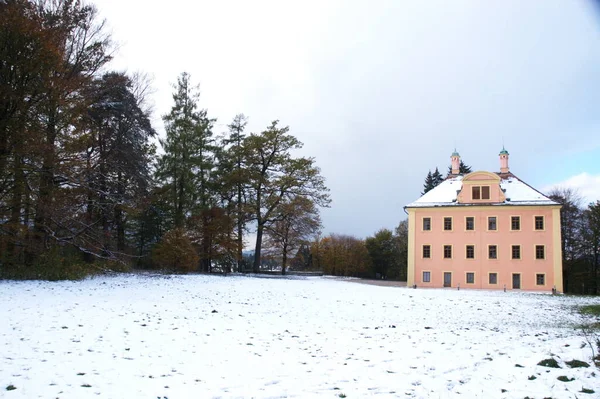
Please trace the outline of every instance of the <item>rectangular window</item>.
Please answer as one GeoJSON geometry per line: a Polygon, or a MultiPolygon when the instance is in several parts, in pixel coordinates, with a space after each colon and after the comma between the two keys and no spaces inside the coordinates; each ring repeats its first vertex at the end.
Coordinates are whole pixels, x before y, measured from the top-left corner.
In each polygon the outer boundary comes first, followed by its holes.
{"type": "Polygon", "coordinates": [[[423,274],[423,282],[427,282],[427,283],[431,281],[430,278],[431,274],[432,273],[428,271],[424,271],[423,274]]]}
{"type": "Polygon", "coordinates": [[[536,274],[536,284],[539,285],[545,285],[545,274],[536,274]]]}
{"type": "Polygon", "coordinates": [[[497,219],[494,215],[494,217],[490,216],[489,218],[488,216],[488,230],[497,230],[497,219]]]}
{"type": "Polygon", "coordinates": [[[536,245],[535,249],[535,253],[536,259],[545,259],[545,246],[543,245],[536,245]]]}
{"type": "Polygon", "coordinates": [[[520,216],[512,216],[511,219],[511,230],[517,231],[515,230],[520,230],[520,216]]]}
{"type": "Polygon", "coordinates": [[[474,247],[473,245],[467,245],[466,248],[466,258],[469,259],[473,259],[475,258],[475,254],[474,247]]]}
{"type": "Polygon", "coordinates": [[[473,200],[477,200],[481,199],[481,190],[479,186],[473,186],[472,189],[472,198],[473,200]]]}
{"type": "Polygon", "coordinates": [[[444,217],[444,230],[449,231],[453,230],[452,229],[452,217],[444,217]]]}
{"type": "Polygon", "coordinates": [[[497,273],[489,273],[489,284],[497,284],[497,273]]]}
{"type": "Polygon", "coordinates": [[[431,258],[431,249],[430,245],[423,245],[423,258],[431,258]]]}
{"type": "Polygon", "coordinates": [[[497,246],[495,245],[490,245],[488,248],[488,258],[491,259],[497,259],[497,246]]]}
{"type": "Polygon", "coordinates": [[[449,259],[452,258],[452,246],[450,245],[444,245],[444,257],[445,259],[449,259]]]}
{"type": "Polygon", "coordinates": [[[431,229],[431,218],[427,217],[428,218],[423,218],[423,230],[426,231],[430,231],[431,229]]]}
{"type": "Polygon", "coordinates": [[[475,273],[471,272],[467,272],[466,275],[466,283],[469,284],[474,284],[475,277],[475,273]]]}
{"type": "Polygon", "coordinates": [[[482,186],[481,189],[481,196],[483,200],[489,200],[490,198],[490,187],[488,186],[482,186]]]}
{"type": "Polygon", "coordinates": [[[466,230],[473,230],[475,229],[474,222],[474,217],[466,217],[466,230]]]}
{"type": "Polygon", "coordinates": [[[520,245],[513,245],[512,248],[512,259],[521,259],[521,250],[520,245]]]}
{"type": "Polygon", "coordinates": [[[535,216],[535,230],[544,230],[544,216],[535,216]]]}

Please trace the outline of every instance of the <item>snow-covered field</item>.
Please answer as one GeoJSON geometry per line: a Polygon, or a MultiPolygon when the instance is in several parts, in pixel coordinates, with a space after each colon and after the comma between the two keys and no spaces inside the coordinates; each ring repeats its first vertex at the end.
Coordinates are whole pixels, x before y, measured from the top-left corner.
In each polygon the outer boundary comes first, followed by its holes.
{"type": "Polygon", "coordinates": [[[494,398],[569,398],[600,397],[600,371],[596,367],[569,369],[564,362],[574,359],[590,361],[592,351],[574,325],[585,320],[574,311],[577,305],[600,302],[596,299],[509,292],[414,289],[356,284],[332,278],[266,278],[235,276],[128,276],[92,278],[81,282],[0,282],[0,398],[226,398],[337,397],[494,398]],[[551,356],[559,361],[560,369],[537,366],[538,362],[551,356]],[[575,379],[569,383],[556,380],[559,375],[575,379]],[[578,393],[584,388],[594,390],[594,394],[578,393]]]}

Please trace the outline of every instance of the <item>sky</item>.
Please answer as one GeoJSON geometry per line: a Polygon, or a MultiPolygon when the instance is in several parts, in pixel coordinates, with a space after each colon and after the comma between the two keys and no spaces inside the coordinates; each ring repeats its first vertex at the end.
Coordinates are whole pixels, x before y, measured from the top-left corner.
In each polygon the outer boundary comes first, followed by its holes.
{"type": "Polygon", "coordinates": [[[322,210],[324,233],[338,233],[366,237],[383,228],[393,229],[406,215],[402,207],[419,198],[426,173],[438,166],[445,174],[454,148],[473,170],[499,171],[498,153],[504,145],[509,152],[511,172],[543,192],[557,186],[577,188],[586,202],[600,200],[600,9],[591,1],[568,0],[492,1],[311,0],[299,1],[190,1],[94,0],[96,6],[118,46],[111,68],[132,72],[141,71],[153,76],[155,128],[165,134],[160,116],[170,111],[174,83],[181,72],[188,72],[201,89],[200,107],[217,120],[216,133],[226,132],[226,126],[238,112],[249,116],[248,132],[260,133],[276,118],[305,144],[299,155],[314,157],[331,191],[332,207],[322,210]]]}

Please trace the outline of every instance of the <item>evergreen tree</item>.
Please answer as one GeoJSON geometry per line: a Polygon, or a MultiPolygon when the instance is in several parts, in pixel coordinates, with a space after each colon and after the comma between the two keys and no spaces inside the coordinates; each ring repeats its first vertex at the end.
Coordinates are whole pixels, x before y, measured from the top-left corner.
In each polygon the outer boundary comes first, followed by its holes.
{"type": "Polygon", "coordinates": [[[433,186],[436,187],[444,181],[444,177],[442,175],[439,171],[437,167],[436,166],[435,172],[432,174],[433,186]]]}
{"type": "Polygon", "coordinates": [[[167,189],[172,218],[172,224],[176,227],[183,227],[186,219],[199,207],[200,211],[209,207],[211,194],[210,173],[214,165],[214,147],[212,143],[212,128],[214,120],[207,118],[207,110],[198,110],[199,91],[197,87],[192,86],[189,74],[184,72],[179,77],[173,96],[174,104],[169,114],[162,117],[165,123],[166,139],[160,141],[165,152],[158,164],[157,176],[167,189]]]}
{"type": "MultiPolygon", "coordinates": [[[[472,172],[472,170],[471,166],[465,164],[461,158],[459,166],[459,174],[464,175],[472,172]]],[[[447,174],[449,177],[452,173],[452,167],[451,164],[448,168],[448,172],[447,174]]]]}
{"type": "Polygon", "coordinates": [[[429,170],[427,175],[425,179],[424,186],[423,184],[424,189],[421,195],[423,195],[430,191],[435,187],[434,184],[433,176],[430,170],[429,170]]]}

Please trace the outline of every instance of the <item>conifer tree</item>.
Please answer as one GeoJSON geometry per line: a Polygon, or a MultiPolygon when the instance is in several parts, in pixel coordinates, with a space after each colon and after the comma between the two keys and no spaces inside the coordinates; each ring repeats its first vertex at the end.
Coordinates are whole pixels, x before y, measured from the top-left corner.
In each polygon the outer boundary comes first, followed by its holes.
{"type": "Polygon", "coordinates": [[[421,195],[424,195],[435,187],[434,185],[433,176],[430,170],[429,170],[427,175],[425,179],[424,186],[423,184],[424,189],[421,195]]]}

